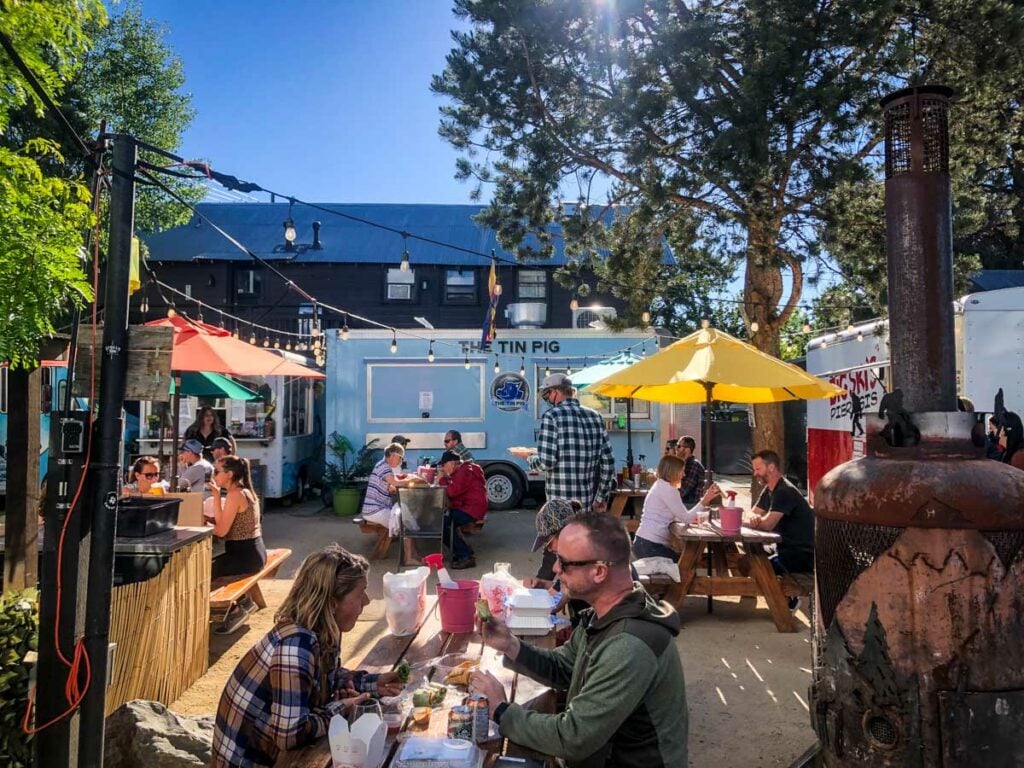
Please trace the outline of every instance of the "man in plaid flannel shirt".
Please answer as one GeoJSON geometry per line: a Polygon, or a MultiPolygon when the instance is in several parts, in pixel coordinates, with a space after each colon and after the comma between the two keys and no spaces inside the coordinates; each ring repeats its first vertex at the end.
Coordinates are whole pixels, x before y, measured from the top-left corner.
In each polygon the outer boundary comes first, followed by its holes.
{"type": "Polygon", "coordinates": [[[602,417],[594,410],[580,405],[570,378],[564,374],[552,374],[544,379],[538,395],[553,407],[542,415],[537,449],[513,449],[512,453],[526,460],[532,470],[546,471],[545,492],[547,498],[578,499],[586,510],[604,511],[614,480],[614,460],[608,435],[602,417]]]}
{"type": "Polygon", "coordinates": [[[705,469],[701,462],[695,458],[696,440],[691,436],[682,436],[677,442],[675,453],[680,458],[684,460],[685,464],[684,474],[679,490],[682,502],[689,508],[693,506],[700,500],[704,489],[705,469]]]}

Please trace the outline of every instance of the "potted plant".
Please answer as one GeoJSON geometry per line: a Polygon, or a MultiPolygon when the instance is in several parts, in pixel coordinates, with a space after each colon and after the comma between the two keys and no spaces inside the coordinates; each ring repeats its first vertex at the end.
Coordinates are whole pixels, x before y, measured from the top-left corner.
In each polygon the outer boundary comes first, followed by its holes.
{"type": "Polygon", "coordinates": [[[364,445],[357,451],[351,441],[346,437],[335,432],[330,435],[327,446],[330,456],[326,463],[323,480],[325,487],[331,492],[331,504],[336,515],[347,517],[353,516],[358,513],[362,496],[365,486],[365,479],[371,472],[376,462],[376,438],[364,445]]]}
{"type": "Polygon", "coordinates": [[[152,439],[160,438],[160,429],[162,425],[162,416],[156,413],[150,413],[147,419],[149,430],[148,436],[152,439]]]}

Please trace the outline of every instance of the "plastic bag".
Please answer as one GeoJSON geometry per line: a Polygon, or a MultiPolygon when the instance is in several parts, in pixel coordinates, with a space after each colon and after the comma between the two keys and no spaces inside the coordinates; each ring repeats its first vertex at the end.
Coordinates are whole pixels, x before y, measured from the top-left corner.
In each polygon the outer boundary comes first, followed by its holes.
{"type": "Polygon", "coordinates": [[[409,635],[416,632],[425,615],[426,607],[426,580],[430,573],[429,568],[422,566],[416,569],[397,573],[385,573],[383,577],[383,588],[385,603],[386,619],[390,633],[397,636],[409,635]]]}

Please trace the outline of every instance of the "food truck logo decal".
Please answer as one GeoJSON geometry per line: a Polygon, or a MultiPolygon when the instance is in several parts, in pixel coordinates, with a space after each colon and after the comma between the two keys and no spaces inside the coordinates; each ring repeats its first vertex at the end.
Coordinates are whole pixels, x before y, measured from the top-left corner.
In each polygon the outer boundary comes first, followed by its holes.
{"type": "MultiPolygon", "coordinates": [[[[850,417],[852,413],[853,405],[849,394],[859,395],[865,414],[873,410],[878,406],[880,392],[885,391],[872,369],[868,368],[863,368],[857,370],[841,373],[828,378],[830,383],[846,390],[846,394],[830,397],[830,419],[834,421],[850,417]]],[[[871,356],[864,360],[866,365],[877,362],[877,357],[871,356]]]]}
{"type": "Polygon", "coordinates": [[[500,411],[512,412],[525,409],[529,402],[529,385],[525,378],[516,373],[500,373],[493,381],[491,385],[491,401],[500,411]]]}

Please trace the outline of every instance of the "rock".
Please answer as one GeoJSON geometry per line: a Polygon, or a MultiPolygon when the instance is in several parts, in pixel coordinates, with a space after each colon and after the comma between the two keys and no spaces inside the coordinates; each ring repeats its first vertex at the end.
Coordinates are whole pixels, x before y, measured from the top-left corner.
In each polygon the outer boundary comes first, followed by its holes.
{"type": "Polygon", "coordinates": [[[135,700],[123,705],[107,718],[104,757],[104,765],[108,768],[183,768],[187,766],[206,766],[210,765],[214,723],[214,716],[195,718],[176,715],[157,701],[135,700]]]}

